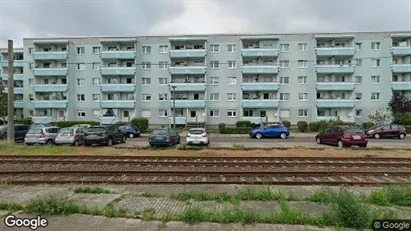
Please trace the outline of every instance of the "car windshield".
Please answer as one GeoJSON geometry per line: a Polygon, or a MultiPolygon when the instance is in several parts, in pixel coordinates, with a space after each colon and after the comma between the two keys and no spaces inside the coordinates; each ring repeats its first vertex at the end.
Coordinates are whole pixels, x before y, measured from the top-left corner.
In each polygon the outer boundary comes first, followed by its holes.
{"type": "Polygon", "coordinates": [[[59,133],[62,134],[69,134],[74,132],[74,129],[72,128],[64,128],[60,129],[59,133]]]}
{"type": "Polygon", "coordinates": [[[347,128],[344,130],[348,133],[362,133],[363,131],[361,129],[357,128],[347,128]]]}
{"type": "Polygon", "coordinates": [[[189,130],[189,133],[193,135],[199,135],[204,133],[206,131],[202,130],[196,129],[198,130],[189,130]]]}
{"type": "Polygon", "coordinates": [[[153,135],[167,135],[167,130],[157,130],[153,132],[153,135]]]}
{"type": "Polygon", "coordinates": [[[105,128],[101,127],[92,127],[88,129],[87,132],[91,132],[89,133],[93,132],[100,133],[101,132],[105,132],[106,131],[105,128]]]}
{"type": "Polygon", "coordinates": [[[42,133],[42,129],[38,128],[33,128],[35,129],[31,129],[26,133],[29,134],[38,134],[42,133]]]}

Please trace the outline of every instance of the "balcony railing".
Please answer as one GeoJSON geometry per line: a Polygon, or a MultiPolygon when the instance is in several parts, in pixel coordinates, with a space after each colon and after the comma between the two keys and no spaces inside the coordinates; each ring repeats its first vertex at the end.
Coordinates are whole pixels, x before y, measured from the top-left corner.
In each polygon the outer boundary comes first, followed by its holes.
{"type": "Polygon", "coordinates": [[[35,68],[34,71],[34,75],[37,76],[66,76],[68,73],[68,68],[35,68]]]}
{"type": "Polygon", "coordinates": [[[316,69],[317,73],[353,73],[355,68],[353,67],[355,66],[345,65],[316,65],[316,69]]]}
{"type": "Polygon", "coordinates": [[[17,108],[24,108],[24,102],[22,101],[14,101],[14,107],[17,108]]]}
{"type": "Polygon", "coordinates": [[[411,47],[392,47],[391,49],[392,55],[396,55],[403,56],[411,55],[411,47]]]}
{"type": "MultiPolygon", "coordinates": [[[[23,94],[24,90],[23,92],[23,87],[14,87],[13,90],[14,88],[14,93],[15,95],[19,95],[23,94]]],[[[8,94],[8,88],[4,88],[4,93],[8,94]]]]}
{"type": "Polygon", "coordinates": [[[134,100],[102,100],[101,103],[101,107],[104,108],[135,108],[135,105],[136,101],[134,100]]]}
{"type": "MultiPolygon", "coordinates": [[[[206,102],[205,104],[205,100],[184,100],[176,99],[175,102],[175,107],[178,108],[193,108],[191,109],[198,108],[205,108],[206,102]]],[[[173,105],[173,101],[171,98],[170,102],[170,106],[172,109],[173,105]]]]}
{"type": "Polygon", "coordinates": [[[241,84],[243,92],[244,91],[278,91],[280,88],[280,83],[274,82],[268,82],[248,83],[244,82],[241,84]]]}
{"type": "MultiPolygon", "coordinates": [[[[24,67],[24,60],[14,60],[13,62],[13,66],[16,67],[24,67]]],[[[2,67],[8,67],[8,60],[4,60],[0,63],[2,63],[2,67]]]]}
{"type": "Polygon", "coordinates": [[[101,51],[101,53],[100,54],[102,59],[135,59],[136,55],[136,51],[132,50],[127,50],[125,51],[101,51]]]}
{"type": "Polygon", "coordinates": [[[242,73],[245,74],[275,74],[279,72],[279,66],[271,64],[249,63],[251,64],[244,64],[241,68],[242,73]]]}
{"type": "Polygon", "coordinates": [[[411,73],[411,64],[393,64],[392,67],[392,72],[395,73],[411,73]]]}
{"type": "Polygon", "coordinates": [[[327,120],[325,121],[334,120],[332,121],[338,120],[338,117],[336,116],[316,116],[316,120],[327,120]]]}
{"type": "Polygon", "coordinates": [[[255,100],[249,99],[243,99],[242,102],[242,107],[245,108],[278,108],[280,104],[280,100],[278,99],[253,99],[255,100]]]}
{"type": "Polygon", "coordinates": [[[279,49],[275,49],[273,48],[269,49],[263,48],[244,48],[246,49],[241,49],[241,55],[244,57],[277,57],[279,54],[279,49]]]}
{"type": "Polygon", "coordinates": [[[136,71],[136,67],[102,67],[103,68],[100,68],[102,76],[103,75],[135,75],[136,71]]]}
{"type": "Polygon", "coordinates": [[[316,51],[317,56],[352,56],[355,54],[356,48],[354,47],[319,47],[315,49],[316,51]]]}
{"type": "Polygon", "coordinates": [[[353,99],[317,99],[316,101],[318,109],[319,108],[353,108],[355,104],[355,100],[353,99]]]}
{"type": "Polygon", "coordinates": [[[135,84],[101,84],[101,91],[104,92],[134,92],[135,90],[135,84]]]}
{"type": "Polygon", "coordinates": [[[392,89],[396,91],[411,91],[411,82],[392,82],[392,89]]]}
{"type": "MultiPolygon", "coordinates": [[[[187,124],[187,117],[183,116],[176,116],[175,119],[176,122],[174,122],[178,125],[183,125],[187,124]]],[[[168,117],[170,125],[171,124],[173,124],[173,117],[171,116],[172,117],[168,117]]]]}
{"type": "Polygon", "coordinates": [[[34,59],[37,60],[64,60],[68,58],[68,52],[64,51],[54,51],[52,52],[33,52],[32,54],[34,59]]]}
{"type": "Polygon", "coordinates": [[[169,69],[170,74],[175,75],[196,74],[203,75],[206,73],[206,67],[204,66],[170,66],[169,69]]]}
{"type": "Polygon", "coordinates": [[[67,92],[68,88],[68,85],[66,84],[41,84],[37,85],[33,85],[34,91],[37,92],[67,92]]]}
{"type": "Polygon", "coordinates": [[[201,58],[206,56],[206,50],[204,49],[186,49],[182,50],[169,50],[170,56],[172,58],[201,58]]]}
{"type": "Polygon", "coordinates": [[[50,124],[52,121],[52,117],[50,116],[31,116],[33,124],[50,124]]]}
{"type": "Polygon", "coordinates": [[[241,119],[239,120],[250,121],[251,123],[260,124],[262,120],[264,122],[266,121],[266,117],[258,117],[252,116],[254,117],[248,116],[244,116],[239,118],[241,119]]]}
{"type": "Polygon", "coordinates": [[[115,124],[120,121],[118,117],[114,116],[101,116],[100,118],[99,116],[100,122],[100,124],[105,125],[111,124],[115,124]]]}
{"type": "Polygon", "coordinates": [[[204,83],[170,83],[170,87],[176,86],[175,91],[205,91],[206,87],[206,84],[204,83]]]}
{"type": "Polygon", "coordinates": [[[66,100],[35,100],[34,102],[33,100],[34,108],[43,108],[47,109],[54,108],[67,108],[68,101],[66,100]]]}
{"type": "Polygon", "coordinates": [[[317,81],[316,86],[317,91],[353,91],[355,87],[355,82],[318,82],[317,81]]]}

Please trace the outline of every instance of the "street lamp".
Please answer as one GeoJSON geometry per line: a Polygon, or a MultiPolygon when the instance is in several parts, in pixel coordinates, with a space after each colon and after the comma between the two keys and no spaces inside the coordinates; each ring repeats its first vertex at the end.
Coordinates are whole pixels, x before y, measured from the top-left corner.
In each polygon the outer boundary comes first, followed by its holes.
{"type": "Polygon", "coordinates": [[[176,86],[174,85],[172,86],[171,86],[173,90],[173,129],[177,128],[176,127],[176,118],[175,103],[175,92],[176,86]]]}

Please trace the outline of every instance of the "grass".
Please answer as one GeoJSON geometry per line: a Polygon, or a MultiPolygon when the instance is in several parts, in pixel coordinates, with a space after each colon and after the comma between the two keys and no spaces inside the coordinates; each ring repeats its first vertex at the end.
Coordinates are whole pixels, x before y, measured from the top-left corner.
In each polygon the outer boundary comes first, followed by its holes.
{"type": "Polygon", "coordinates": [[[33,213],[43,215],[49,215],[68,214],[72,214],[79,213],[81,209],[80,206],[66,200],[52,197],[47,197],[47,198],[36,200],[34,200],[30,202],[25,206],[24,211],[28,213],[33,213]]]}
{"type": "Polygon", "coordinates": [[[12,212],[16,211],[23,210],[23,206],[13,203],[0,203],[0,210],[6,210],[12,212]]]}
{"type": "Polygon", "coordinates": [[[141,215],[141,219],[145,221],[150,221],[155,219],[154,217],[155,213],[155,209],[153,208],[148,208],[150,209],[146,209],[142,211],[141,215]]]}
{"type": "Polygon", "coordinates": [[[147,192],[144,192],[137,194],[142,197],[146,197],[150,198],[157,197],[163,197],[163,195],[154,193],[147,192]]]}
{"type": "Polygon", "coordinates": [[[202,148],[198,146],[194,146],[185,144],[180,144],[176,146],[176,149],[179,150],[199,150],[202,148]]]}
{"type": "Polygon", "coordinates": [[[35,154],[39,153],[44,154],[58,154],[62,153],[75,151],[75,147],[67,146],[49,146],[39,145],[29,146],[22,144],[0,144],[0,147],[1,153],[14,154],[23,154],[21,153],[30,154],[35,154]]]}
{"type": "Polygon", "coordinates": [[[237,144],[233,144],[231,148],[232,149],[236,150],[239,149],[243,149],[246,147],[243,145],[237,144]]]}
{"type": "Polygon", "coordinates": [[[75,193],[84,193],[101,194],[108,194],[112,193],[112,191],[98,187],[76,187],[74,190],[75,193]]]}

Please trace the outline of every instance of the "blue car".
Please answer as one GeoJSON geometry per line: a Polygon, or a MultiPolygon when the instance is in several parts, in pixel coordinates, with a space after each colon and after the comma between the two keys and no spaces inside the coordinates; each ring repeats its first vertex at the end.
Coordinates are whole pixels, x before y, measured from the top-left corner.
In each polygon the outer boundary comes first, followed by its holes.
{"type": "Polygon", "coordinates": [[[290,134],[289,130],[286,126],[282,125],[267,125],[267,126],[256,128],[249,132],[249,136],[252,138],[256,138],[259,139],[267,137],[279,137],[283,139],[286,139],[289,135],[290,134]]]}
{"type": "Polygon", "coordinates": [[[139,137],[140,135],[140,130],[134,127],[127,125],[122,125],[124,126],[120,126],[119,128],[124,134],[130,138],[139,137]]]}

